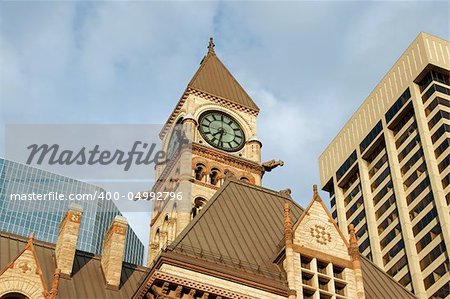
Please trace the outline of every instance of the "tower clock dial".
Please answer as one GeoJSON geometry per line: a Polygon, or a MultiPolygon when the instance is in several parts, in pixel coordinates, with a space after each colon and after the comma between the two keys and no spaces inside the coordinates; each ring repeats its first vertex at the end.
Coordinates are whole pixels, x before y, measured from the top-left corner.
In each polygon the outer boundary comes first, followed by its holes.
{"type": "Polygon", "coordinates": [[[223,150],[231,152],[240,150],[244,146],[245,138],[243,130],[236,120],[230,116],[222,112],[216,111],[207,111],[200,116],[199,121],[199,130],[203,138],[212,146],[223,150]]]}

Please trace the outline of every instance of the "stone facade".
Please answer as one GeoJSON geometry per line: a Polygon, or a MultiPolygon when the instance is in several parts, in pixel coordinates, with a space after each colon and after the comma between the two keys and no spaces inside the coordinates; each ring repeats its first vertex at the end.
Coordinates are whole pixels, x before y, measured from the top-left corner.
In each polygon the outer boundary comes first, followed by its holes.
{"type": "Polygon", "coordinates": [[[102,269],[107,283],[107,286],[114,289],[118,289],[120,285],[120,281],[122,268],[122,264],[124,256],[125,243],[126,239],[126,232],[128,223],[125,217],[120,216],[116,216],[108,231],[105,236],[102,253],[101,260],[102,269]]]}
{"type": "Polygon", "coordinates": [[[72,271],[75,254],[80,226],[81,219],[83,211],[81,207],[76,205],[70,205],[68,210],[65,215],[60,225],[57,242],[55,252],[56,260],[58,267],[61,271],[62,275],[65,276],[70,277],[72,271]]]}
{"type": "MultiPolygon", "coordinates": [[[[292,229],[292,242],[286,241],[286,256],[283,265],[288,275],[288,281],[290,289],[295,290],[295,294],[292,298],[301,299],[309,296],[315,299],[329,295],[339,298],[356,298],[365,299],[361,268],[359,262],[359,255],[356,244],[356,252],[352,255],[351,246],[337,226],[318,194],[316,185],[314,187],[314,198],[292,229]]],[[[285,227],[285,239],[289,240],[289,229],[285,227]]],[[[290,223],[289,218],[284,221],[290,223]]]]}

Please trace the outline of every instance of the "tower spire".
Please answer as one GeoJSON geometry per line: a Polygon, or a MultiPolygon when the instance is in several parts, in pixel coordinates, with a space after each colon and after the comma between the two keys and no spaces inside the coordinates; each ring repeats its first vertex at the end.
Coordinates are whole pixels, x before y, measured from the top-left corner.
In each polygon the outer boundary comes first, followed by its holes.
{"type": "Polygon", "coordinates": [[[213,39],[213,37],[210,37],[209,42],[209,44],[207,48],[208,48],[208,54],[215,54],[214,48],[215,46],[213,39]]]}

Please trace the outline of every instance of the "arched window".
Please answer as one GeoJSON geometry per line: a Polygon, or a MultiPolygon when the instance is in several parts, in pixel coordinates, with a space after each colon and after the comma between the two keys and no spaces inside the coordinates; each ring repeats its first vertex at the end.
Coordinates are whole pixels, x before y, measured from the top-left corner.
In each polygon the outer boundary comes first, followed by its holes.
{"type": "Polygon", "coordinates": [[[28,297],[22,294],[18,293],[9,293],[4,295],[0,298],[3,299],[29,299],[28,297]]]}
{"type": "Polygon", "coordinates": [[[248,178],[246,177],[241,177],[240,180],[248,183],[250,182],[248,178]]]}
{"type": "Polygon", "coordinates": [[[205,167],[204,165],[199,163],[199,164],[196,165],[195,172],[195,179],[200,181],[202,180],[204,175],[205,167]]]}
{"type": "Polygon", "coordinates": [[[196,197],[194,201],[194,205],[191,212],[192,218],[195,218],[196,216],[200,211],[206,204],[207,200],[201,197],[196,197]]]}
{"type": "Polygon", "coordinates": [[[155,233],[154,239],[154,243],[159,244],[160,240],[160,228],[158,228],[155,233]]]}
{"type": "Polygon", "coordinates": [[[210,184],[215,185],[217,185],[219,177],[219,175],[220,171],[217,169],[213,168],[211,171],[210,176],[210,184]]]}

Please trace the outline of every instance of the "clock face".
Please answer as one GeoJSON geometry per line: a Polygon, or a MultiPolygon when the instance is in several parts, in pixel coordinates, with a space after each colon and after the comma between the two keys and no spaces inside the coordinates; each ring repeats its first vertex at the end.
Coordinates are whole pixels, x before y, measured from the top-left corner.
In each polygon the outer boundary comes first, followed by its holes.
{"type": "Polygon", "coordinates": [[[181,119],[176,124],[172,132],[167,149],[167,159],[171,159],[173,155],[177,152],[181,144],[181,140],[182,136],[181,134],[182,130],[181,119]]]}
{"type": "Polygon", "coordinates": [[[238,151],[244,146],[245,138],[244,133],[237,121],[230,116],[222,112],[216,111],[207,111],[200,116],[199,123],[199,129],[202,136],[210,145],[225,151],[238,151]]]}
{"type": "Polygon", "coordinates": [[[308,232],[310,236],[310,241],[311,245],[321,249],[329,250],[334,248],[336,244],[334,239],[334,230],[326,223],[322,221],[318,220],[309,220],[306,225],[308,232]]]}

